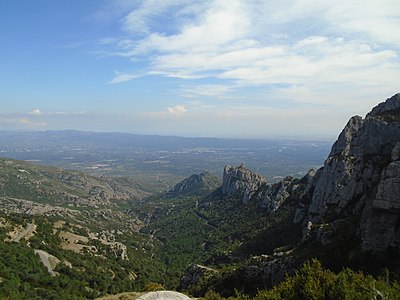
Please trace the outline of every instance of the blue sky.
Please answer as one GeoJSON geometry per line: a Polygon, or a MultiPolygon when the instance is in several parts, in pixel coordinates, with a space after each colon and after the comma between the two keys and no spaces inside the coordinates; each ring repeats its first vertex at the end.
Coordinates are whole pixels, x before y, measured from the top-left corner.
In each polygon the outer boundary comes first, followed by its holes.
{"type": "Polygon", "coordinates": [[[245,1],[119,0],[57,0],[0,0],[0,7],[0,105],[0,130],[29,130],[74,129],[96,131],[115,131],[147,134],[263,138],[281,136],[336,136],[350,117],[356,114],[363,115],[379,102],[400,91],[400,0],[337,0],[245,1]]]}

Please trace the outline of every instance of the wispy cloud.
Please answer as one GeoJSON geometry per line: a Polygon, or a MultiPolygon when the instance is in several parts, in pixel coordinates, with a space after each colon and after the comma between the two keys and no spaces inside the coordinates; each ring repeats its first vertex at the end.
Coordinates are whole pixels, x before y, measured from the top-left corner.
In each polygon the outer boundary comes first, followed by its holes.
{"type": "Polygon", "coordinates": [[[144,75],[136,74],[127,74],[116,72],[115,72],[116,74],[114,78],[107,83],[114,84],[116,84],[126,82],[142,76],[144,75]]]}
{"type": "Polygon", "coordinates": [[[186,2],[182,0],[149,0],[145,1],[142,1],[138,7],[123,18],[123,29],[129,32],[142,33],[150,33],[152,28],[153,23],[155,23],[160,14],[171,8],[176,8],[186,2]]]}
{"type": "MultiPolygon", "coordinates": [[[[374,97],[393,92],[398,88],[397,80],[400,76],[399,48],[400,44],[400,2],[392,0],[372,1],[327,1],[307,0],[285,1],[225,1],[221,0],[205,1],[200,4],[189,4],[185,1],[152,0],[142,2],[122,18],[123,29],[129,34],[116,43],[118,50],[114,54],[136,60],[142,59],[146,66],[143,75],[192,79],[205,78],[215,80],[213,84],[194,86],[182,89],[182,95],[189,97],[222,97],[235,89],[256,86],[274,85],[274,95],[278,90],[282,96],[295,97],[294,91],[302,92],[299,101],[305,101],[302,96],[309,95],[306,102],[325,103],[324,94],[334,88],[340,90],[343,98],[336,101],[335,105],[346,104],[355,94],[351,91],[357,89],[360,97],[374,97]],[[157,22],[164,21],[173,10],[172,16],[168,20],[168,28],[163,27],[157,22]]],[[[141,75],[119,74],[109,83],[125,82],[136,78],[141,75]]]]}
{"type": "Polygon", "coordinates": [[[191,97],[204,96],[215,98],[228,98],[228,94],[235,88],[233,86],[218,84],[210,84],[206,85],[200,85],[189,87],[184,87],[180,90],[181,94],[187,97],[191,97]]]}
{"type": "Polygon", "coordinates": [[[48,124],[46,122],[42,121],[36,121],[31,119],[27,117],[22,117],[15,120],[15,123],[19,125],[22,125],[22,127],[30,129],[39,129],[44,127],[48,124]]]}
{"type": "Polygon", "coordinates": [[[169,107],[165,110],[163,111],[151,112],[147,112],[140,114],[145,117],[150,117],[159,119],[160,118],[164,118],[177,119],[183,116],[187,113],[187,110],[184,105],[174,105],[176,106],[169,107]]]}
{"type": "Polygon", "coordinates": [[[64,111],[46,112],[37,108],[27,113],[0,113],[0,129],[3,130],[11,129],[14,130],[27,129],[32,130],[43,129],[63,121],[68,120],[74,119],[79,120],[77,123],[83,122],[85,118],[90,117],[94,117],[89,115],[83,111],[77,112],[68,112],[64,111]]]}
{"type": "Polygon", "coordinates": [[[47,126],[47,123],[44,121],[35,119],[35,116],[24,115],[12,114],[1,114],[0,117],[0,128],[9,129],[39,129],[43,128],[47,126]]]}
{"type": "Polygon", "coordinates": [[[37,108],[33,110],[27,113],[26,112],[26,116],[34,117],[38,117],[40,116],[44,117],[49,116],[65,116],[82,115],[86,113],[83,111],[54,111],[56,112],[43,111],[37,108]]]}

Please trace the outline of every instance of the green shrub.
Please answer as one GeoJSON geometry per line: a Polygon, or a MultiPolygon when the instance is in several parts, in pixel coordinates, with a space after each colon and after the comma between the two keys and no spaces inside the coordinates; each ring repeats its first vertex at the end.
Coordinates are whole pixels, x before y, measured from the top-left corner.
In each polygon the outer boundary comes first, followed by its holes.
{"type": "Polygon", "coordinates": [[[291,277],[289,277],[283,282],[269,290],[259,292],[255,300],[339,300],[365,299],[400,299],[400,288],[398,283],[389,283],[384,280],[378,280],[369,275],[365,275],[361,272],[356,272],[350,269],[346,269],[337,274],[323,268],[318,260],[314,259],[304,264],[302,268],[291,277]]]}

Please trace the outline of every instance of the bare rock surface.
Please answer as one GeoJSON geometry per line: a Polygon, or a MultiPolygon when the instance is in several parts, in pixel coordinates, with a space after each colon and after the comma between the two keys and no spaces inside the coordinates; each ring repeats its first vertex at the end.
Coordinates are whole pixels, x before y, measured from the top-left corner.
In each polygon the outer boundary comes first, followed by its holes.
{"type": "Polygon", "coordinates": [[[191,299],[186,295],[178,292],[172,291],[155,291],[153,292],[149,292],[145,294],[144,294],[137,298],[139,300],[184,300],[191,299]]]}
{"type": "Polygon", "coordinates": [[[296,223],[303,220],[304,224],[310,223],[332,222],[340,218],[357,215],[361,216],[359,231],[363,250],[380,251],[390,250],[400,254],[400,226],[398,226],[400,218],[400,160],[400,93],[377,105],[364,119],[358,116],[351,118],[339,136],[323,166],[309,183],[304,198],[312,199],[308,202],[301,201],[303,208],[298,210],[295,219],[296,223]],[[307,210],[307,220],[300,214],[307,210]]]}
{"type": "Polygon", "coordinates": [[[46,267],[48,271],[51,276],[55,276],[59,274],[58,273],[54,271],[55,266],[62,261],[59,260],[59,259],[52,255],[51,255],[45,251],[41,250],[34,250],[35,254],[37,254],[39,257],[44,266],[46,267]]]}
{"type": "Polygon", "coordinates": [[[241,201],[246,204],[256,196],[260,188],[268,182],[265,177],[249,170],[243,164],[238,167],[234,167],[227,165],[224,169],[223,175],[222,192],[224,196],[231,197],[239,197],[243,200],[241,201]]]}

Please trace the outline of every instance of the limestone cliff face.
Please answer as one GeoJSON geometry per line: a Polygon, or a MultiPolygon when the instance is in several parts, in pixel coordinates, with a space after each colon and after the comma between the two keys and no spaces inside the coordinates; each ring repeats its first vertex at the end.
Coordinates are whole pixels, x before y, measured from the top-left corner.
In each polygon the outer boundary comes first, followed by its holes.
{"type": "Polygon", "coordinates": [[[238,167],[232,167],[228,165],[224,168],[223,177],[223,182],[221,187],[223,195],[229,197],[240,197],[245,205],[246,204],[255,197],[258,193],[261,187],[266,184],[267,180],[264,176],[254,173],[249,170],[242,165],[238,167]]]}
{"type": "Polygon", "coordinates": [[[361,217],[359,232],[363,249],[377,251],[393,248],[399,251],[400,241],[400,199],[399,195],[400,187],[400,94],[397,94],[374,108],[364,119],[358,116],[351,118],[332,147],[331,151],[322,168],[316,172],[310,181],[301,201],[301,206],[296,214],[295,222],[309,222],[313,223],[330,222],[353,215],[361,217]]]}
{"type": "Polygon", "coordinates": [[[298,199],[303,192],[308,181],[309,174],[301,179],[295,179],[289,175],[281,181],[273,184],[268,184],[265,177],[249,170],[242,165],[238,167],[232,167],[228,165],[225,167],[223,175],[223,182],[220,190],[223,197],[227,197],[240,198],[243,204],[247,204],[250,202],[256,202],[262,208],[266,210],[268,214],[276,212],[282,204],[289,199],[298,199]]]}
{"type": "MultiPolygon", "coordinates": [[[[228,166],[224,170],[223,185],[219,190],[223,197],[239,197],[243,203],[253,202],[259,204],[269,213],[274,213],[286,202],[298,205],[294,218],[294,223],[301,224],[301,228],[294,226],[285,228],[303,230],[303,237],[291,242],[283,241],[281,247],[275,248],[272,255],[263,255],[254,257],[241,267],[230,272],[211,276],[204,284],[222,291],[230,287],[232,282],[239,282],[241,286],[262,287],[273,285],[282,280],[285,273],[291,273],[307,259],[316,256],[333,266],[364,263],[365,251],[375,252],[377,258],[382,258],[382,266],[389,267],[395,261],[391,257],[400,257],[400,93],[374,108],[364,119],[358,116],[351,118],[332,147],[323,167],[317,170],[310,170],[307,175],[300,179],[287,178],[275,184],[268,184],[264,178],[241,166],[236,168],[228,166]],[[287,247],[288,251],[278,251],[287,247]]],[[[263,243],[271,243],[276,233],[271,231],[264,236],[263,243]]],[[[284,227],[286,219],[282,219],[275,228],[284,227]]],[[[201,268],[194,268],[190,274],[200,274],[201,268]]],[[[395,262],[389,271],[399,272],[395,262]]],[[[197,285],[201,281],[201,275],[187,278],[196,278],[197,285]]],[[[208,204],[214,200],[210,198],[208,204]]]]}
{"type": "Polygon", "coordinates": [[[266,209],[269,214],[276,212],[282,204],[290,198],[298,198],[300,192],[304,187],[304,178],[299,180],[289,176],[277,183],[267,186],[264,197],[262,202],[261,207],[266,209]]]}

